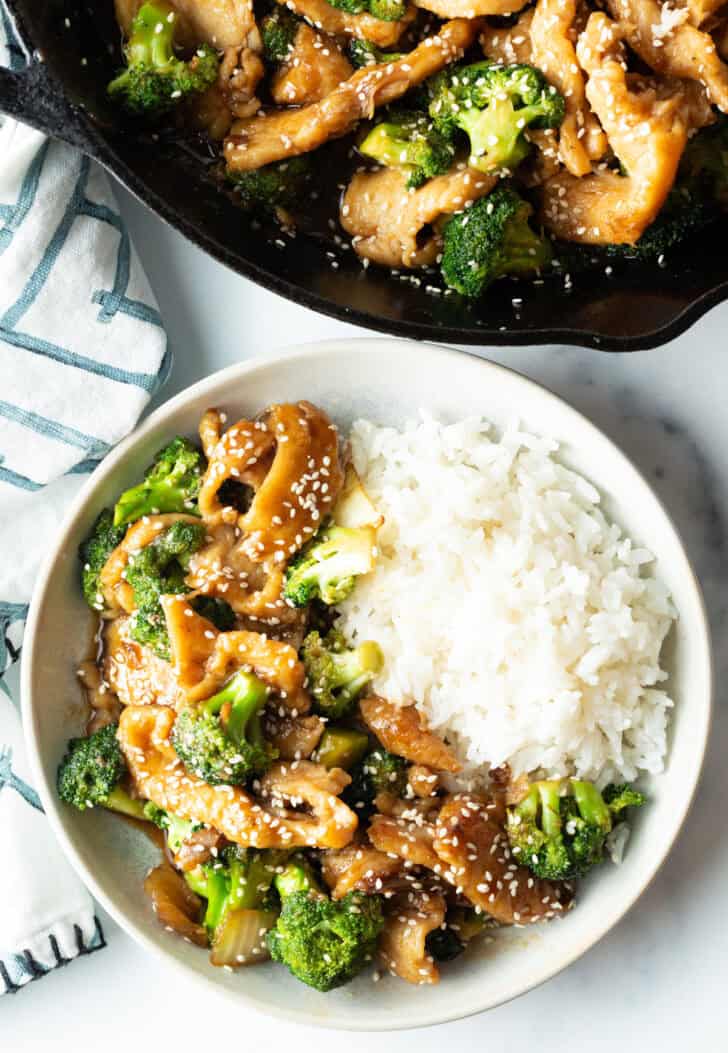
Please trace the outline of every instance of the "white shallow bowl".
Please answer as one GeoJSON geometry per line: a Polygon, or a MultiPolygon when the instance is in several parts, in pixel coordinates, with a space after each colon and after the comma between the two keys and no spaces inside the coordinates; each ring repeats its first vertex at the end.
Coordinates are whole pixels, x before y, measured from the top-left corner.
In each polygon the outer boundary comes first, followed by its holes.
{"type": "Polygon", "coordinates": [[[146,948],[246,1006],[308,1024],[362,1030],[416,1027],[457,1019],[501,1004],[555,975],[585,952],[619,920],[641,894],[668,853],[687,812],[701,768],[709,726],[711,699],[711,659],[708,629],[700,591],[677,532],[650,487],[623,454],[585,418],[542,387],[500,366],[450,350],[391,340],[347,340],[317,344],[229,368],[198,383],[160,408],[97,469],[70,511],[37,583],[24,642],[23,695],[24,722],[38,790],[55,834],[83,880],[116,921],[146,948]],[[626,858],[620,867],[606,866],[582,887],[577,909],[556,923],[499,932],[493,942],[476,947],[445,968],[439,986],[418,989],[388,976],[375,985],[367,974],[341,990],[322,995],[293,980],[285,970],[271,963],[233,973],[210,966],[206,953],[163,930],[156,922],[141,887],[145,872],[158,856],[145,836],[99,809],[83,815],[61,804],[54,795],[55,772],[69,736],[80,733],[85,714],[73,671],[88,653],[91,617],[78,588],[77,549],[101,508],[139,478],[155,451],[178,432],[194,435],[201,412],[213,405],[225,408],[233,421],[273,402],[306,398],[323,407],[344,428],[361,415],[385,424],[402,424],[422,407],[448,421],[479,413],[499,426],[517,416],[529,430],[560,440],[563,461],[592,480],[601,492],[607,514],[656,554],[655,572],[669,585],[680,616],[665,648],[675,704],[666,772],[647,783],[651,802],[636,819],[626,858]]]}

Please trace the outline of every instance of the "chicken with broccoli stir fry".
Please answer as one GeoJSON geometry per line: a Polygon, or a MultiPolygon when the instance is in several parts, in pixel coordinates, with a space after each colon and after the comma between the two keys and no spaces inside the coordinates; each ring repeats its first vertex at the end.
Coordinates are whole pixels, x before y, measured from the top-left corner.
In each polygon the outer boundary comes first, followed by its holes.
{"type": "MultiPolygon", "coordinates": [[[[272,958],[303,983],[323,992],[347,983],[362,971],[383,969],[413,984],[436,984],[442,968],[488,928],[535,923],[560,916],[574,904],[574,882],[605,859],[611,829],[645,798],[626,784],[602,790],[589,781],[510,778],[507,769],[484,771],[478,786],[465,779],[457,747],[432,729],[412,698],[386,698],[375,690],[386,660],[378,641],[343,635],[339,609],[377,569],[383,518],[358,477],[348,444],[324,411],[305,401],[275,405],[229,425],[223,411],[209,410],[200,421],[200,444],[178,436],[160,451],[142,479],[101,512],[81,548],[80,587],[97,622],[98,655],[81,669],[90,710],[86,736],[71,739],[56,781],[61,801],[82,811],[96,807],[127,818],[163,839],[166,855],[143,882],[154,913],[168,929],[209,950],[212,964],[234,968],[272,958]]],[[[525,236],[524,204],[515,191],[498,188],[509,208],[493,222],[522,225],[508,234],[509,252],[525,236]]],[[[482,110],[468,124],[474,142],[482,110]]],[[[442,92],[463,87],[446,79],[442,92]]]]}
{"type": "Polygon", "coordinates": [[[329,239],[336,252],[352,249],[361,262],[414,274],[425,271],[428,286],[474,301],[505,277],[542,279],[575,262],[580,269],[608,260],[654,262],[725,212],[728,132],[728,7],[708,0],[673,7],[668,0],[531,0],[225,0],[116,0],[125,65],[109,83],[109,96],[141,127],[169,122],[207,137],[220,187],[274,241],[282,228],[329,239]],[[706,155],[715,177],[683,182],[688,153],[693,148],[706,155]]]}

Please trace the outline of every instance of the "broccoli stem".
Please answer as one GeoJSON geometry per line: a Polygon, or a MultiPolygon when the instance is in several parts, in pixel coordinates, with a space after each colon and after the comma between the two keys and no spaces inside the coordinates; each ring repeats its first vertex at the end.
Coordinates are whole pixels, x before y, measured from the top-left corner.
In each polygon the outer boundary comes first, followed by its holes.
{"type": "Polygon", "coordinates": [[[147,820],[144,809],[146,802],[132,797],[120,787],[116,786],[109,794],[105,800],[103,806],[108,809],[128,816],[136,819],[147,820]]]}
{"type": "Polygon", "coordinates": [[[269,689],[261,680],[251,673],[238,672],[220,692],[205,701],[202,707],[204,713],[214,716],[219,715],[224,705],[230,704],[230,708],[225,727],[226,733],[234,743],[241,744],[247,741],[253,744],[260,744],[263,739],[258,717],[268,698],[269,689]]]}
{"type": "Polygon", "coordinates": [[[323,894],[320,886],[307,864],[301,860],[292,860],[284,868],[281,873],[277,874],[274,880],[274,884],[282,902],[297,893],[304,892],[323,894]]]}
{"type": "Polygon", "coordinates": [[[575,780],[571,780],[572,791],[581,817],[586,821],[609,831],[612,825],[611,813],[600,792],[593,783],[575,780]]]}
{"type": "Polygon", "coordinates": [[[128,64],[133,65],[146,63],[152,66],[161,67],[169,63],[174,57],[172,48],[176,15],[173,8],[162,0],[156,0],[156,3],[144,3],[135,17],[132,35],[127,46],[128,64]]]}
{"type": "Polygon", "coordinates": [[[316,754],[316,761],[328,769],[336,767],[348,770],[361,760],[368,750],[369,744],[368,734],[353,729],[347,728],[327,727],[321,739],[316,754]]]}
{"type": "Polygon", "coordinates": [[[560,834],[562,826],[560,811],[560,793],[561,785],[560,781],[549,780],[551,781],[541,781],[538,786],[542,817],[541,826],[547,837],[556,837],[560,834]]]}

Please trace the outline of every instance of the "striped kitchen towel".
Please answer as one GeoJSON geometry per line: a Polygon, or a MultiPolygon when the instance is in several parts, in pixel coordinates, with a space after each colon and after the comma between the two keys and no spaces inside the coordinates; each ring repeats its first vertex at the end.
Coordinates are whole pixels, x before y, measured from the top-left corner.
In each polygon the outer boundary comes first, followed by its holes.
{"type": "MultiPolygon", "coordinates": [[[[105,944],[91,900],[55,845],[27,770],[19,718],[2,675],[20,655],[23,626],[38,566],[71,499],[104,454],[133,428],[150,397],[166,378],[171,361],[155,300],[132,247],[105,174],[84,156],[9,118],[0,125],[0,495],[0,689],[0,762],[0,834],[3,864],[0,868],[0,993],[13,992],[52,969],[105,944]]],[[[0,65],[15,66],[24,61],[7,23],[0,23],[0,65]]]]}

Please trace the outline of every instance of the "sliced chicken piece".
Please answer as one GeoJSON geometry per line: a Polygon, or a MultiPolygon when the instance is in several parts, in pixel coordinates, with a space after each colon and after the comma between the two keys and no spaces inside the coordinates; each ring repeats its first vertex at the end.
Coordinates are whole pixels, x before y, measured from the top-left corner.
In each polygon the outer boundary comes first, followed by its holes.
{"type": "Polygon", "coordinates": [[[408,11],[404,18],[398,21],[387,21],[376,18],[366,12],[355,14],[347,12],[330,4],[327,0],[276,0],[304,18],[316,28],[329,35],[352,37],[367,40],[382,48],[388,48],[396,44],[406,27],[413,21],[415,14],[414,10],[408,11]]]}
{"type": "Polygon", "coordinates": [[[415,190],[407,190],[407,175],[401,169],[385,167],[370,171],[360,171],[354,174],[342,199],[340,213],[341,226],[352,236],[352,246],[359,256],[385,266],[414,268],[434,263],[442,249],[442,240],[435,225],[440,218],[461,211],[474,201],[488,193],[497,181],[497,177],[485,174],[462,165],[445,174],[431,179],[415,190]]]}
{"type": "MultiPolygon", "coordinates": [[[[175,39],[181,46],[190,48],[202,43],[206,43],[221,49],[243,44],[254,20],[252,0],[167,0],[178,16],[178,25],[175,39]]],[[[129,37],[132,21],[145,0],[115,0],[116,17],[125,36],[129,37]]]]}
{"type": "Polygon", "coordinates": [[[274,435],[262,421],[241,420],[222,433],[222,420],[218,410],[208,410],[200,422],[200,435],[208,464],[202,483],[198,501],[200,512],[207,524],[213,526],[223,523],[238,525],[241,517],[241,510],[234,505],[221,503],[219,491],[227,481],[256,490],[262,485],[275,456],[276,441],[274,435]]]}
{"type": "Polygon", "coordinates": [[[490,60],[504,64],[525,63],[529,65],[532,61],[531,27],[535,10],[531,8],[522,14],[515,24],[507,27],[495,27],[487,24],[480,37],[480,42],[484,55],[490,60]]]}
{"type": "Polygon", "coordinates": [[[669,3],[662,5],[668,8],[667,16],[663,13],[662,22],[669,24],[678,20],[683,10],[687,11],[687,19],[695,28],[703,27],[705,23],[710,23],[705,29],[711,32],[715,16],[719,16],[726,5],[726,0],[686,0],[685,4],[681,3],[674,7],[669,3]]]}
{"type": "Polygon", "coordinates": [[[178,708],[185,703],[185,695],[171,665],[154,654],[152,650],[137,643],[128,637],[129,619],[124,616],[106,622],[103,634],[103,658],[102,663],[103,681],[122,704],[136,706],[154,704],[178,708]]]}
{"type": "Polygon", "coordinates": [[[316,748],[324,731],[325,723],[317,716],[313,715],[292,717],[290,715],[266,714],[264,733],[267,740],[274,746],[281,760],[293,760],[308,759],[316,748]]]}
{"type": "Polygon", "coordinates": [[[271,627],[281,625],[294,626],[301,618],[301,611],[292,607],[283,599],[284,569],[279,565],[255,563],[242,549],[240,528],[222,523],[209,529],[207,542],[191,557],[187,578],[190,589],[205,595],[218,597],[228,603],[236,614],[243,618],[264,622],[271,627]]]}
{"type": "Polygon", "coordinates": [[[712,36],[686,21],[676,25],[661,19],[666,7],[655,0],[607,0],[607,8],[620,26],[621,34],[628,44],[655,72],[666,76],[696,81],[705,86],[712,103],[724,112],[728,112],[728,67],[719,56],[712,36]]]}
{"type": "Polygon", "coordinates": [[[337,797],[350,778],[339,769],[326,770],[308,762],[300,762],[300,766],[275,764],[261,782],[261,791],[271,807],[266,808],[260,800],[236,786],[211,786],[185,771],[174,750],[170,738],[176,715],[170,708],[151,706],[129,706],[121,713],[118,738],[136,788],[141,795],[177,815],[213,827],[229,840],[246,847],[281,848],[301,846],[327,848],[342,848],[351,841],[358,819],[337,797]],[[277,807],[283,799],[309,806],[310,812],[298,812],[277,807]]]}
{"type": "Polygon", "coordinates": [[[322,766],[305,760],[291,762],[280,762],[272,766],[260,782],[260,794],[273,812],[291,824],[306,823],[305,834],[309,845],[336,849],[343,848],[351,842],[358,824],[357,815],[338,797],[352,779],[342,768],[327,769],[322,766]],[[298,808],[302,805],[310,806],[312,817],[290,810],[289,806],[298,808]],[[307,830],[315,818],[316,824],[307,830]]]}
{"type": "Polygon", "coordinates": [[[427,799],[436,795],[440,787],[440,776],[426,765],[416,764],[410,767],[408,771],[408,784],[413,794],[417,797],[427,799]]]}
{"type": "Polygon", "coordinates": [[[528,0],[413,0],[415,6],[432,13],[443,19],[463,18],[470,19],[488,16],[501,16],[510,15],[519,11],[524,7],[528,0]]]}
{"type": "MultiPolygon", "coordinates": [[[[339,454],[337,429],[325,413],[308,402],[274,405],[258,421],[241,420],[227,430],[212,447],[199,498],[200,511],[206,522],[236,524],[243,533],[239,551],[255,564],[283,564],[314,534],[333,505],[343,484],[344,476],[339,454]],[[219,489],[229,479],[249,486],[255,491],[247,511],[220,504],[219,489]]],[[[205,440],[209,444],[214,426],[212,418],[204,420],[205,440]]]]}
{"type": "Polygon", "coordinates": [[[273,690],[280,705],[285,709],[302,713],[310,709],[310,701],[304,688],[305,670],[293,646],[259,633],[241,630],[222,633],[194,611],[182,596],[164,596],[162,600],[171,647],[172,665],[177,681],[190,703],[211,697],[238,669],[250,669],[273,690]]]}
{"type": "Polygon", "coordinates": [[[360,700],[360,713],[365,723],[387,750],[417,764],[423,764],[435,771],[460,772],[461,765],[450,748],[441,738],[427,729],[424,719],[414,705],[399,706],[377,695],[372,695],[360,700]]]}
{"type": "Polygon", "coordinates": [[[472,42],[480,28],[478,20],[457,19],[443,25],[438,34],[427,38],[411,52],[398,60],[384,65],[368,66],[359,70],[321,101],[302,108],[275,112],[235,123],[224,145],[224,154],[229,171],[234,172],[253,170],[269,163],[309,152],[330,140],[341,137],[354,129],[360,120],[371,117],[377,108],[394,101],[420,83],[460,57],[472,42]]]}
{"type": "Polygon", "coordinates": [[[224,846],[224,838],[219,832],[210,827],[202,827],[201,829],[193,832],[187,839],[183,841],[178,851],[174,856],[175,866],[184,871],[192,870],[211,859],[216,857],[218,850],[224,846]]]}
{"type": "Polygon", "coordinates": [[[529,870],[515,863],[511,855],[507,836],[503,827],[504,807],[502,798],[485,799],[458,793],[447,798],[438,817],[433,850],[444,865],[437,872],[464,894],[472,904],[503,924],[525,924],[557,916],[571,904],[572,894],[568,887],[533,877],[529,870]]]}
{"type": "Polygon", "coordinates": [[[541,215],[545,226],[560,239],[592,244],[615,243],[634,243],[657,216],[673,184],[690,129],[698,122],[712,120],[709,106],[701,107],[697,90],[685,82],[628,77],[625,70],[620,28],[601,13],[593,13],[578,43],[577,52],[581,64],[588,76],[587,97],[606,132],[611,147],[626,169],[626,177],[608,169],[578,179],[566,172],[555,176],[544,185],[541,215]]]}
{"type": "Polygon", "coordinates": [[[298,29],[288,56],[272,76],[270,86],[271,96],[276,105],[308,105],[321,100],[352,75],[353,69],[334,39],[302,22],[298,29]]]}
{"type": "Polygon", "coordinates": [[[185,880],[167,861],[150,870],[144,881],[144,890],[151,902],[154,913],[160,923],[167,929],[175,932],[189,942],[202,947],[207,947],[209,942],[206,930],[198,921],[201,912],[202,902],[190,888],[185,880]]]}
{"type": "Polygon", "coordinates": [[[199,518],[185,514],[169,513],[171,514],[146,516],[129,526],[122,541],[110,554],[99,575],[99,584],[106,606],[112,611],[124,611],[130,614],[136,607],[132,587],[125,581],[124,576],[130,557],[140,552],[156,538],[159,534],[178,521],[195,523],[199,524],[199,518]]]}
{"type": "Polygon", "coordinates": [[[397,896],[388,905],[387,914],[378,947],[379,961],[388,971],[412,984],[433,984],[439,981],[439,969],[426,948],[426,939],[429,934],[443,925],[446,911],[446,901],[440,894],[424,891],[408,891],[397,896]]]}
{"type": "Polygon", "coordinates": [[[378,850],[367,844],[353,843],[342,849],[325,853],[322,862],[322,876],[331,893],[333,899],[341,899],[350,892],[355,890],[369,894],[382,893],[389,887],[393,878],[398,878],[402,870],[402,861],[378,850]]]}
{"type": "Polygon", "coordinates": [[[254,115],[260,108],[260,101],[257,97],[256,92],[265,72],[262,56],[263,47],[261,37],[255,23],[249,33],[245,46],[226,48],[220,66],[218,82],[223,97],[233,118],[245,118],[254,115]]]}
{"type": "Polygon", "coordinates": [[[437,832],[434,824],[423,820],[419,817],[416,819],[377,814],[371,819],[367,835],[373,846],[381,852],[404,861],[410,865],[423,866],[438,873],[441,860],[432,846],[437,832]]]}
{"type": "Polygon", "coordinates": [[[560,157],[567,169],[575,176],[583,176],[591,171],[593,159],[601,158],[607,150],[607,140],[586,99],[584,77],[578,62],[574,44],[573,28],[577,12],[577,0],[538,0],[530,27],[530,34],[533,63],[559,91],[565,99],[565,117],[558,131],[560,157]]]}
{"type": "Polygon", "coordinates": [[[339,439],[336,427],[325,413],[308,402],[303,401],[293,404],[273,405],[261,421],[275,440],[276,448],[271,466],[239,524],[245,535],[241,548],[256,564],[268,561],[284,564],[316,532],[331,509],[343,485],[344,474],[339,455],[339,439]]]}

